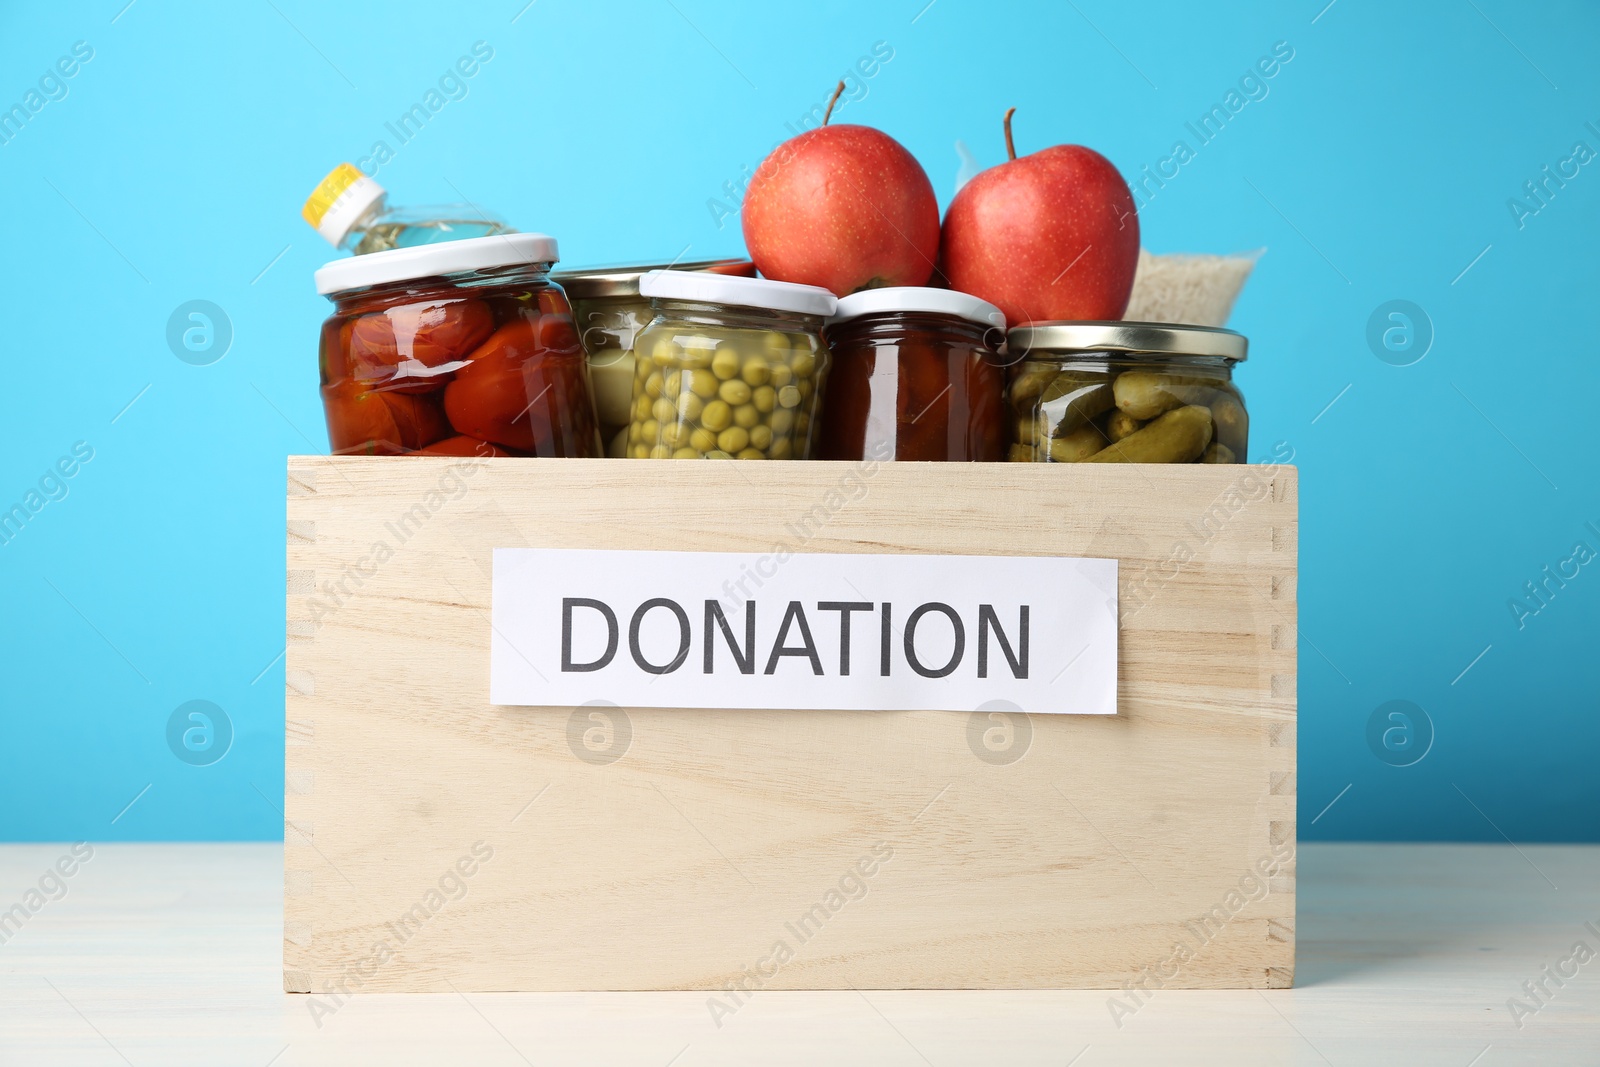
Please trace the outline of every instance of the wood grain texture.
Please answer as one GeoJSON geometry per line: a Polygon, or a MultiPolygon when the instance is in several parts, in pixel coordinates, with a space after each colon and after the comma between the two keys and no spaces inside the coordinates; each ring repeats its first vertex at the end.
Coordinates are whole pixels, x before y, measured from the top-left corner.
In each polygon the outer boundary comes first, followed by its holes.
{"type": "Polygon", "coordinates": [[[284,986],[291,991],[719,989],[736,1010],[747,988],[1116,988],[1158,972],[1165,987],[1288,986],[1294,967],[1296,471],[1289,467],[627,462],[293,457],[289,458],[284,986]],[[988,719],[970,714],[626,709],[614,729],[572,708],[494,708],[487,701],[491,549],[517,546],[1103,556],[1119,559],[1122,621],[1118,716],[1031,716],[1002,757],[979,758],[988,719]],[[1286,856],[1258,890],[1258,869],[1286,856]]]}

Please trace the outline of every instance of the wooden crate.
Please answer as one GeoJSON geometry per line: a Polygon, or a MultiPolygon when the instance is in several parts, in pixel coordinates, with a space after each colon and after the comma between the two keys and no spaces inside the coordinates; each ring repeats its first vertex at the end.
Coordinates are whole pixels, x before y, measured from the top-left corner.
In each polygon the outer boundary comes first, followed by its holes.
{"type": "Polygon", "coordinates": [[[288,462],[285,988],[291,991],[706,989],[732,1012],[754,988],[1284,987],[1292,983],[1294,935],[1297,481],[1293,467],[647,462],[290,457],[288,462]],[[1079,555],[1120,560],[1121,629],[1119,715],[1035,715],[1011,725],[974,713],[628,709],[606,721],[586,709],[494,707],[488,703],[490,560],[494,547],[625,548],[767,552],[776,545],[811,552],[1079,555]]]}

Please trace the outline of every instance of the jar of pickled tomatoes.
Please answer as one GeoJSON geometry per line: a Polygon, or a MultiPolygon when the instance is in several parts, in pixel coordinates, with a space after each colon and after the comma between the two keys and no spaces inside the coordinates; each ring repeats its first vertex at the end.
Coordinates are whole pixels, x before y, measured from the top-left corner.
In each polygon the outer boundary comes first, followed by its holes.
{"type": "Polygon", "coordinates": [[[1005,317],[997,307],[967,294],[938,288],[892,287],[860,291],[842,298],[825,331],[833,361],[819,452],[821,459],[860,460],[866,457],[914,461],[1000,461],[1006,458],[1009,430],[1005,401],[1006,370],[998,353],[1005,341],[1005,317]]]}
{"type": "Polygon", "coordinates": [[[543,234],[509,234],[392,250],[333,261],[316,272],[317,290],[336,304],[322,328],[320,354],[321,389],[332,453],[376,455],[421,454],[494,456],[599,457],[600,441],[583,352],[566,295],[547,275],[558,256],[556,240],[543,234]]]}
{"type": "Polygon", "coordinates": [[[785,282],[671,270],[650,271],[640,281],[640,292],[651,301],[656,316],[635,337],[636,368],[626,454],[630,459],[811,459],[830,359],[821,337],[823,322],[836,309],[837,299],[827,289],[785,282]]]}

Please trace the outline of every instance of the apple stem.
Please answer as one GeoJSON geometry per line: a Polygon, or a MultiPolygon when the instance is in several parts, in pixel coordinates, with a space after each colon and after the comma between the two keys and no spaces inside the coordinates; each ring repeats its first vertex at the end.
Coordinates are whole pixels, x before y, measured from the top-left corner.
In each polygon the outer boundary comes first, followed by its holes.
{"type": "Polygon", "coordinates": [[[823,127],[827,125],[835,104],[845,88],[845,82],[841,79],[829,100],[822,122],[823,127]]]}
{"type": "Polygon", "coordinates": [[[1009,160],[1016,160],[1016,155],[1012,130],[1012,119],[1017,107],[1010,107],[1004,117],[1004,130],[1006,146],[1009,160]]]}

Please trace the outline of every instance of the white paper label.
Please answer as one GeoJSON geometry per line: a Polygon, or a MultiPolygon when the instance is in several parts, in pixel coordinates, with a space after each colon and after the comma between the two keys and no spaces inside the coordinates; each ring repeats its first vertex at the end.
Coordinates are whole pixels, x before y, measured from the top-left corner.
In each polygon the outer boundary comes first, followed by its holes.
{"type": "Polygon", "coordinates": [[[633,707],[744,709],[920,710],[974,711],[983,706],[1036,713],[1115,714],[1118,635],[1116,560],[1082,558],[863,554],[762,554],[502,548],[494,550],[490,697],[495,705],[575,706],[598,701],[633,707]]]}

